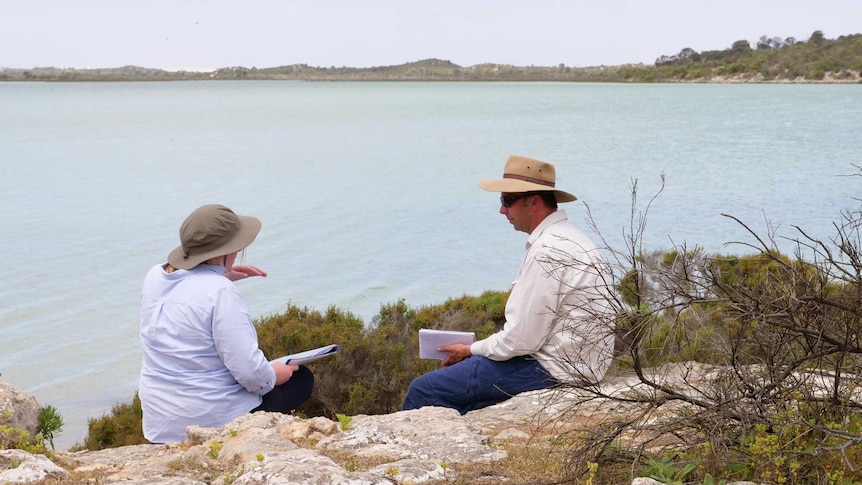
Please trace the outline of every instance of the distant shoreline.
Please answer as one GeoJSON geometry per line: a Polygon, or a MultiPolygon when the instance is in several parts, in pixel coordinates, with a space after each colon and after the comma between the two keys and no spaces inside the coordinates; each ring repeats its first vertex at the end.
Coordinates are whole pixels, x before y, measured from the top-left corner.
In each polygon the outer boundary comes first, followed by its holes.
{"type": "Polygon", "coordinates": [[[134,82],[228,80],[253,81],[257,80],[355,82],[560,82],[689,84],[861,84],[862,80],[859,70],[844,68],[837,72],[821,71],[815,75],[795,73],[792,78],[788,71],[766,75],[759,73],[729,71],[720,67],[692,69],[684,66],[648,66],[641,64],[628,64],[616,66],[568,67],[561,64],[557,67],[539,66],[520,67],[508,65],[486,64],[464,67],[439,59],[429,59],[401,65],[365,68],[323,68],[304,65],[294,65],[260,69],[240,67],[221,68],[209,71],[172,71],[134,66],[98,69],[86,69],[43,67],[30,69],[0,68],[0,81],[41,82],[134,82]]]}
{"type": "Polygon", "coordinates": [[[0,67],[0,82],[88,83],[109,82],[153,82],[240,81],[250,82],[261,81],[328,82],[387,82],[398,83],[421,82],[447,82],[460,83],[464,82],[513,83],[547,82],[564,83],[606,83],[629,84],[850,84],[862,84],[862,76],[854,72],[850,77],[838,78],[827,76],[822,79],[809,79],[802,77],[791,79],[765,79],[761,76],[712,76],[703,78],[674,80],[667,79],[651,81],[608,79],[557,79],[553,78],[505,79],[485,79],[481,78],[461,79],[400,77],[394,76],[377,78],[373,77],[354,78],[324,77],[265,77],[243,78],[226,78],[215,76],[181,76],[177,77],[167,76],[152,77],[142,76],[88,75],[84,76],[10,76],[0,67]]]}
{"type": "Polygon", "coordinates": [[[578,82],[647,84],[651,83],[754,84],[862,84],[862,34],[841,35],[836,39],[826,39],[821,31],[816,31],[806,40],[762,37],[754,46],[743,40],[735,42],[728,49],[698,52],[686,47],[676,54],[660,56],[653,65],[627,64],[612,66],[573,67],[562,64],[555,66],[518,66],[486,63],[463,67],[446,60],[432,58],[398,65],[363,68],[345,67],[314,67],[303,63],[266,68],[227,67],[209,70],[170,71],[136,66],[88,69],[44,67],[28,69],[0,68],[0,81],[88,82],[227,80],[359,81],[424,82],[444,81],[453,82],[578,82]]]}

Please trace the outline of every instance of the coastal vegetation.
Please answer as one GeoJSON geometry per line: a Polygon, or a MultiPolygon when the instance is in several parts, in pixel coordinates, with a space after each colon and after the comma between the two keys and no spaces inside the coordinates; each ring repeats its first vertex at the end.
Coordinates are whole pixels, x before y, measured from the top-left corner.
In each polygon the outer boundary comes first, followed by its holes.
{"type": "Polygon", "coordinates": [[[38,427],[34,435],[24,429],[10,425],[8,421],[12,418],[12,411],[4,410],[0,415],[0,450],[9,449],[19,449],[36,454],[50,454],[47,444],[54,450],[53,437],[62,430],[64,423],[62,417],[55,407],[48,405],[40,407],[38,418],[38,427]]]}
{"type": "MultiPolygon", "coordinates": [[[[750,230],[751,242],[743,242],[744,254],[708,254],[698,248],[676,247],[666,251],[640,252],[648,208],[633,211],[625,248],[606,248],[614,273],[617,355],[609,375],[633,374],[644,392],[619,396],[589,384],[563,387],[580,391],[564,411],[555,415],[555,439],[507,449],[511,456],[502,466],[515,483],[572,483],[611,484],[627,482],[638,476],[650,476],[663,483],[723,483],[742,480],[763,483],[848,485],[862,483],[862,226],[862,208],[843,211],[834,223],[835,234],[827,240],[811,239],[801,227],[793,240],[797,249],[793,256],[777,251],[773,234],[759,235],[750,230]],[[623,409],[600,423],[582,420],[581,408],[596,399],[614,399],[623,409]],[[679,385],[662,379],[673,369],[683,382],[679,385]],[[702,370],[707,369],[714,378],[704,381],[702,370]],[[633,433],[649,439],[624,440],[633,433]]],[[[436,361],[418,360],[417,337],[419,328],[471,330],[481,339],[502,326],[507,292],[488,291],[478,296],[464,296],[417,308],[400,301],[382,306],[378,315],[367,323],[335,305],[323,312],[290,304],[285,312],[256,320],[261,347],[270,358],[299,350],[339,343],[340,353],[310,364],[316,376],[315,393],[297,413],[303,417],[322,416],[344,423],[351,415],[395,413],[411,380],[437,366],[436,361]]],[[[86,447],[126,445],[130,436],[140,437],[139,401],[92,422],[86,447]],[[111,420],[123,423],[114,428],[103,424],[111,420]]],[[[459,469],[459,483],[470,483],[470,469],[459,469]]],[[[638,207],[636,186],[632,190],[633,207],[638,207]]]]}
{"type": "Polygon", "coordinates": [[[347,67],[317,67],[301,64],[262,68],[252,67],[225,67],[209,71],[172,71],[134,66],[113,68],[85,69],[51,67],[19,68],[0,68],[0,81],[41,81],[62,82],[109,81],[247,80],[348,81],[501,81],[516,82],[535,81],[575,82],[862,82],[862,34],[842,35],[835,39],[827,39],[822,31],[814,31],[807,40],[762,36],[754,45],[746,40],[738,40],[724,50],[698,52],[686,47],[675,54],[660,55],[653,65],[631,64],[611,66],[573,67],[562,64],[555,66],[518,66],[487,63],[463,67],[446,60],[429,59],[398,65],[363,68],[347,67]]]}
{"type": "MultiPolygon", "coordinates": [[[[639,250],[646,217],[633,219],[625,248],[607,248],[614,271],[617,355],[611,374],[633,373],[651,392],[624,401],[643,410],[640,420],[621,414],[619,420],[570,428],[552,441],[509,448],[511,457],[502,467],[515,483],[623,483],[636,476],[650,476],[663,483],[719,483],[742,480],[764,483],[817,483],[846,485],[862,483],[862,273],[862,210],[856,208],[837,215],[831,239],[813,239],[798,227],[794,254],[779,253],[772,235],[752,232],[739,253],[708,254],[699,248],[682,246],[648,253],[639,250]],[[655,379],[655,369],[680,368],[694,370],[699,365],[715,370],[721,378],[705,384],[692,373],[681,389],[655,379]],[[635,429],[647,429],[655,435],[636,449],[623,447],[620,438],[635,429]],[[650,428],[647,418],[673,416],[650,428]]],[[[415,307],[402,300],[385,304],[369,323],[334,305],[322,311],[290,304],[283,313],[255,320],[263,350],[270,357],[338,342],[342,352],[311,364],[318,381],[314,396],[297,412],[301,417],[326,416],[349,428],[351,416],[396,412],[411,379],[436,367],[436,362],[418,359],[416,343],[418,328],[473,330],[479,339],[501,328],[508,292],[488,291],[477,296],[461,296],[439,304],[415,307]]],[[[802,79],[806,82],[849,82],[862,65],[848,63],[862,36],[849,36],[830,41],[816,35],[807,41],[763,37],[756,48],[736,43],[730,50],[698,53],[688,49],[658,59],[655,66],[637,68],[634,73],[652,72],[652,77],[631,76],[626,82],[698,82],[718,77],[752,82],[802,79]],[[842,59],[837,66],[828,60],[832,54],[842,59]]],[[[94,450],[142,443],[140,400],[135,395],[130,404],[116,404],[109,414],[89,421],[89,434],[77,448],[94,450]]],[[[45,454],[64,424],[56,409],[47,406],[40,417],[40,434],[34,437],[0,423],[0,448],[19,448],[45,454]]],[[[567,416],[575,419],[583,402],[573,402],[567,416]]],[[[600,389],[583,386],[580,390],[605,398],[600,389]]],[[[461,470],[460,483],[470,483],[468,471],[461,470]]]]}

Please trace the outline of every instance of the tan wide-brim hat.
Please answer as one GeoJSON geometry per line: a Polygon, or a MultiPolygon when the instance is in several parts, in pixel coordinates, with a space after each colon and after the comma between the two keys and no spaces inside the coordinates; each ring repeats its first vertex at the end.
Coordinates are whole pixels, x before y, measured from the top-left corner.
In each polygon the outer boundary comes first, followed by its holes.
{"type": "Polygon", "coordinates": [[[181,245],[169,253],[168,262],[172,267],[179,269],[190,269],[214,257],[226,255],[243,249],[253,242],[261,228],[261,222],[256,218],[248,216],[239,216],[230,209],[222,205],[212,204],[202,206],[191,213],[182,224],[179,232],[181,245]]]}
{"type": "Polygon", "coordinates": [[[512,155],[508,159],[504,169],[503,178],[495,180],[484,180],[479,182],[479,187],[487,191],[496,192],[519,193],[539,191],[553,191],[558,203],[573,201],[577,199],[574,195],[556,188],[555,183],[555,168],[553,164],[517,155],[512,155]]]}

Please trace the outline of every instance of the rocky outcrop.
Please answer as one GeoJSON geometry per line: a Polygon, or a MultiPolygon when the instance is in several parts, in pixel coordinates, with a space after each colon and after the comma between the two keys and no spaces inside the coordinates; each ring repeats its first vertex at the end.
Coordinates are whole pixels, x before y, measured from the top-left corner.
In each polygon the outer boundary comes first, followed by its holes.
{"type": "MultiPolygon", "coordinates": [[[[218,483],[251,484],[366,484],[419,483],[453,478],[454,472],[449,465],[468,462],[485,463],[504,459],[508,454],[494,445],[499,440],[514,441],[528,437],[527,430],[542,393],[527,393],[504,403],[497,415],[489,408],[462,416],[454,410],[433,407],[384,415],[357,415],[344,420],[347,425],[321,417],[306,419],[274,413],[258,413],[245,415],[220,428],[189,427],[186,442],[166,445],[139,445],[96,451],[56,452],[52,460],[20,450],[0,450],[0,483],[36,483],[49,479],[76,483],[91,480],[101,483],[147,484],[152,483],[185,484],[218,483]]],[[[7,424],[36,433],[40,406],[32,396],[0,381],[3,385],[0,398],[7,424]]]]}
{"type": "MultiPolygon", "coordinates": [[[[247,414],[220,428],[187,427],[189,439],[181,443],[165,445],[139,445],[96,451],[56,452],[53,461],[16,450],[14,456],[0,458],[0,483],[33,483],[48,477],[75,483],[86,482],[136,484],[162,483],[184,485],[208,483],[245,485],[282,484],[377,484],[437,482],[454,478],[453,464],[497,462],[508,457],[501,444],[525,441],[542,435],[538,426],[570,411],[574,402],[578,402],[578,421],[589,422],[625,411],[601,399],[582,400],[576,392],[538,391],[521,394],[497,405],[470,412],[463,416],[451,409],[432,407],[383,415],[357,415],[341,423],[321,417],[306,419],[274,413],[247,414]]],[[[636,383],[631,376],[620,375],[602,384],[608,393],[624,392],[636,383]]]]}
{"type": "MultiPolygon", "coordinates": [[[[455,410],[433,407],[382,415],[358,415],[337,422],[321,417],[306,419],[274,413],[247,414],[220,428],[187,427],[188,440],[169,445],[139,445],[96,451],[56,452],[52,460],[18,450],[0,450],[0,483],[34,483],[49,479],[49,483],[156,484],[192,485],[210,483],[218,485],[309,484],[376,484],[440,482],[456,479],[455,464],[487,464],[507,459],[506,445],[536,443],[560,432],[560,422],[583,429],[637,412],[636,406],[571,389],[528,392],[493,406],[460,415],[455,410]]],[[[684,381],[694,393],[701,379],[717,379],[720,369],[702,365],[670,364],[651,371],[650,377],[668,385],[679,385],[684,381]]],[[[642,396],[649,392],[633,374],[617,374],[601,384],[603,396],[642,396]]],[[[651,429],[662,428],[664,416],[642,416],[645,427],[634,427],[619,438],[619,444],[652,442],[651,429]]],[[[21,395],[16,400],[29,410],[32,402],[21,395]]],[[[15,415],[27,414],[13,407],[15,415]]],[[[492,481],[506,477],[487,477],[492,481]]]]}
{"type": "MultiPolygon", "coordinates": [[[[274,484],[366,484],[419,483],[454,479],[453,464],[497,462],[508,456],[500,445],[535,438],[535,423],[544,421],[565,409],[570,398],[553,391],[523,393],[500,404],[461,415],[452,409],[432,407],[383,415],[357,415],[340,423],[321,417],[306,419],[274,413],[258,413],[245,415],[220,428],[204,428],[192,426],[187,429],[189,439],[181,443],[165,445],[139,445],[96,451],[56,452],[53,462],[40,455],[31,455],[18,449],[0,456],[0,483],[34,483],[49,477],[62,481],[137,484],[162,483],[174,484],[231,483],[239,485],[274,484]]],[[[14,401],[24,408],[36,410],[40,407],[21,393],[14,401]]],[[[597,408],[592,408],[584,417],[589,420],[597,408]]],[[[26,414],[17,407],[14,414],[26,414]]]]}
{"type": "Polygon", "coordinates": [[[4,484],[11,483],[35,483],[40,482],[50,477],[61,480],[69,476],[68,472],[54,463],[44,455],[35,455],[16,449],[0,450],[0,483],[4,484]]]}
{"type": "Polygon", "coordinates": [[[27,431],[32,438],[38,432],[39,420],[41,406],[32,394],[26,392],[16,388],[4,380],[0,378],[0,426],[6,426],[27,431]]]}
{"type": "Polygon", "coordinates": [[[348,428],[322,417],[306,419],[274,413],[258,413],[245,415],[220,428],[188,427],[189,441],[167,445],[141,445],[97,451],[72,453],[58,452],[57,459],[74,475],[100,474],[103,483],[165,483],[169,479],[193,480],[174,483],[208,483],[216,473],[225,481],[236,484],[303,484],[310,483],[391,484],[393,480],[415,483],[444,479],[452,474],[448,465],[456,463],[497,461],[505,458],[507,453],[492,446],[495,437],[453,410],[442,408],[425,408],[384,415],[351,417],[348,428]],[[356,471],[355,462],[372,463],[365,471],[356,471]],[[345,457],[340,465],[330,456],[345,457]]]}

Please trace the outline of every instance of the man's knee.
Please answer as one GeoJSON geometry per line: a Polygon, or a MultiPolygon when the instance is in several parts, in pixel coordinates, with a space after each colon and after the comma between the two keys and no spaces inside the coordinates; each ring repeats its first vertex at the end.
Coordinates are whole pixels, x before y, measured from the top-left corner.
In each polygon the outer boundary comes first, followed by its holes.
{"type": "Polygon", "coordinates": [[[433,393],[428,382],[427,373],[414,379],[409,386],[402,407],[403,410],[417,409],[423,406],[432,404],[432,398],[433,393]]]}

